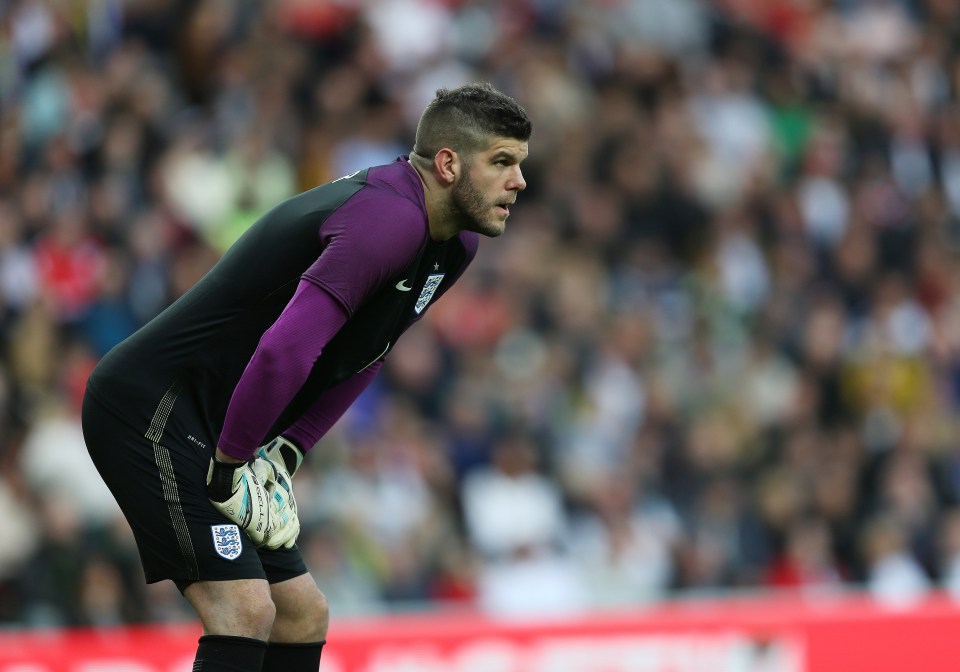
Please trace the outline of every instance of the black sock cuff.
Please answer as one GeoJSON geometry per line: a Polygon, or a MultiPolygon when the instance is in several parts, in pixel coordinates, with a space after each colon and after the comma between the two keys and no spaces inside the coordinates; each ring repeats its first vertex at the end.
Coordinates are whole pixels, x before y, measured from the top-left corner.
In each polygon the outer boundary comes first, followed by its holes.
{"type": "Polygon", "coordinates": [[[200,644],[206,643],[211,645],[220,644],[244,646],[249,646],[263,649],[267,648],[268,643],[262,640],[239,636],[217,635],[202,635],[197,642],[200,644]]]}
{"type": "Polygon", "coordinates": [[[261,672],[264,658],[268,649],[267,642],[257,639],[238,636],[216,635],[204,635],[199,638],[197,653],[192,672],[261,672]]]}
{"type": "Polygon", "coordinates": [[[264,660],[262,672],[313,672],[318,669],[325,640],[317,642],[309,643],[269,643],[264,660]]]}
{"type": "Polygon", "coordinates": [[[326,640],[322,640],[317,642],[303,643],[270,642],[268,642],[268,646],[271,648],[299,649],[297,648],[321,648],[326,644],[326,640]]]}

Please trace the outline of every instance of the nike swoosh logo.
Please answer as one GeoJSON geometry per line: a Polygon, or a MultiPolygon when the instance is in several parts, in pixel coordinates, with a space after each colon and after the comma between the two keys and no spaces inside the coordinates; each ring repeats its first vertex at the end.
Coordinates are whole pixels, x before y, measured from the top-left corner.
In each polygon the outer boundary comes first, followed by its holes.
{"type": "Polygon", "coordinates": [[[404,279],[396,284],[396,288],[400,291],[407,292],[412,290],[412,287],[405,284],[407,281],[404,279]]]}

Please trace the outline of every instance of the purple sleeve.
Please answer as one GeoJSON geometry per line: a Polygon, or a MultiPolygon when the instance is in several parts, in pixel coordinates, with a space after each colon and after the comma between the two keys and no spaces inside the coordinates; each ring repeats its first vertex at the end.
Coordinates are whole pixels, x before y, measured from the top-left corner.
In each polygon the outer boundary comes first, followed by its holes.
{"type": "Polygon", "coordinates": [[[325,291],[310,282],[301,281],[293,297],[273,325],[264,333],[256,350],[233,392],[218,445],[223,452],[238,459],[249,459],[261,440],[304,383],[321,351],[347,320],[343,307],[325,291]]]}
{"type": "Polygon", "coordinates": [[[383,360],[380,360],[362,371],[334,386],[323,391],[310,410],[293,425],[282,432],[284,436],[298,445],[306,452],[316,445],[319,441],[339,419],[367,387],[381,368],[383,360]]]}

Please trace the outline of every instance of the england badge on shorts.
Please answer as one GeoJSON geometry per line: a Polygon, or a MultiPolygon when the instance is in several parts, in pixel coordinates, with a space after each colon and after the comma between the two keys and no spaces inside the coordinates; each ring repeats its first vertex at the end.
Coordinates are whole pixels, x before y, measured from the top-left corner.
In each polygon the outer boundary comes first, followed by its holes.
{"type": "Polygon", "coordinates": [[[237,525],[233,524],[223,524],[221,525],[212,525],[211,528],[214,541],[214,548],[219,555],[228,560],[233,560],[240,556],[242,549],[241,533],[237,525]]]}

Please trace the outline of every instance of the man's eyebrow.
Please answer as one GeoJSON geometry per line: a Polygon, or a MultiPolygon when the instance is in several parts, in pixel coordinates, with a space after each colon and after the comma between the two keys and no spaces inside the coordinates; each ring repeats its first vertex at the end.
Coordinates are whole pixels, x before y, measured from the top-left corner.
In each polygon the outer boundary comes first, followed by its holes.
{"type": "Polygon", "coordinates": [[[505,149],[500,149],[492,156],[491,160],[498,160],[504,158],[516,161],[518,160],[517,154],[513,151],[505,149]]]}

